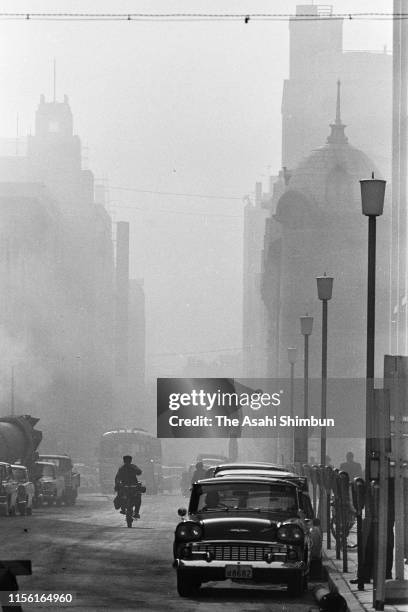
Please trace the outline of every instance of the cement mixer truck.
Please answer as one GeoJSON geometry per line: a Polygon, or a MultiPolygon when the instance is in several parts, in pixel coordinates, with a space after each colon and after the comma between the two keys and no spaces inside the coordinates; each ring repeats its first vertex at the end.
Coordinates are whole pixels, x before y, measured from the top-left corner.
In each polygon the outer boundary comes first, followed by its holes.
{"type": "Polygon", "coordinates": [[[35,462],[38,458],[37,449],[42,439],[42,432],[35,429],[35,425],[38,423],[39,419],[28,415],[14,416],[0,417],[0,462],[6,462],[12,464],[19,463],[27,467],[29,472],[30,477],[34,477],[35,466],[35,462]]]}

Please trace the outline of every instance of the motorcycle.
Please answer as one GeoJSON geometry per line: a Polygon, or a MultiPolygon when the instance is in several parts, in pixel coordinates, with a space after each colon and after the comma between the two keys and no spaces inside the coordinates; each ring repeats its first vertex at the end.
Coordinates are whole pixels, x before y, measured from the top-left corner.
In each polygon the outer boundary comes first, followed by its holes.
{"type": "Polygon", "coordinates": [[[137,496],[141,495],[141,494],[146,492],[146,487],[142,483],[138,483],[134,485],[121,485],[120,492],[114,501],[115,508],[118,509],[122,506],[125,510],[125,516],[127,527],[131,528],[134,520],[138,520],[133,516],[133,510],[137,496]]]}

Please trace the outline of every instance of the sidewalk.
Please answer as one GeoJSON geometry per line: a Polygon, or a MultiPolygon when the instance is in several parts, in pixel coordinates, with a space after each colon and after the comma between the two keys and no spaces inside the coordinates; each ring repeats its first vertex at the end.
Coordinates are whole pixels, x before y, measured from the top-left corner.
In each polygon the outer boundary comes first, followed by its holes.
{"type": "MultiPolygon", "coordinates": [[[[347,603],[349,612],[372,612],[374,609],[372,605],[373,597],[373,584],[365,584],[365,591],[359,591],[356,584],[350,584],[350,580],[356,578],[357,574],[357,548],[348,548],[348,574],[343,573],[343,563],[342,559],[336,561],[335,544],[332,538],[332,546],[331,550],[327,550],[325,545],[326,539],[326,534],[324,534],[324,543],[323,548],[324,562],[328,575],[329,586],[337,591],[343,596],[347,603]]],[[[385,604],[384,609],[385,612],[408,612],[408,603],[401,604],[397,603],[385,604]]],[[[356,534],[354,530],[349,534],[348,542],[350,546],[356,544],[356,534]]],[[[405,577],[408,581],[408,566],[405,566],[405,577]]]]}

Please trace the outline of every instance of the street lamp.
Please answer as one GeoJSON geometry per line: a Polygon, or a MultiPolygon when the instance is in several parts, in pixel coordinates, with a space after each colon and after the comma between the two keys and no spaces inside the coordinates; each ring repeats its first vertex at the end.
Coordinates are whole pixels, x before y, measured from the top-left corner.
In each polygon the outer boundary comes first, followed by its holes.
{"type": "MultiPolygon", "coordinates": [[[[321,401],[321,418],[326,419],[327,393],[327,331],[328,301],[332,298],[333,278],[325,275],[322,277],[316,277],[317,285],[318,297],[322,302],[322,370],[321,401]]],[[[320,464],[325,466],[326,462],[326,427],[322,426],[321,431],[321,441],[320,464]]]]}
{"type": "MultiPolygon", "coordinates": [[[[309,364],[308,365],[309,358],[309,336],[311,335],[313,327],[313,317],[307,315],[300,317],[301,332],[304,337],[304,417],[308,418],[309,373],[308,374],[309,364]]],[[[308,440],[307,427],[304,427],[300,438],[301,444],[301,448],[295,449],[295,455],[297,455],[297,460],[301,462],[302,464],[308,462],[308,440]]]]}
{"type": "MultiPolygon", "coordinates": [[[[294,415],[294,369],[297,357],[297,347],[290,347],[287,349],[288,353],[288,361],[290,365],[290,415],[292,419],[294,415]]],[[[294,462],[294,435],[292,435],[291,440],[290,457],[294,462]]]]}
{"type": "Polygon", "coordinates": [[[365,457],[366,479],[370,479],[370,456],[372,448],[372,443],[374,410],[373,406],[374,400],[374,367],[375,345],[375,284],[376,262],[376,217],[382,215],[383,211],[386,181],[373,178],[375,173],[372,173],[372,178],[360,181],[361,189],[362,211],[363,215],[368,216],[368,266],[367,289],[367,334],[366,357],[366,450],[365,457]]]}

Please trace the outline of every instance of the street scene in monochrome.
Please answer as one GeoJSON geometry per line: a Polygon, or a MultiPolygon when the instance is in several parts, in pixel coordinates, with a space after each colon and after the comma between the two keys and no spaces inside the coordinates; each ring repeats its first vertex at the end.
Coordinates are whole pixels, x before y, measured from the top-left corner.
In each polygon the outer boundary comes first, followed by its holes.
{"type": "Polygon", "coordinates": [[[408,0],[337,0],[329,5],[293,0],[142,0],[60,0],[3,0],[0,9],[0,92],[0,342],[0,610],[160,611],[408,612],[408,0]]]}

